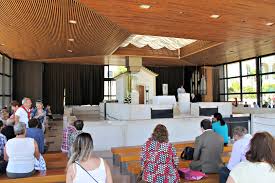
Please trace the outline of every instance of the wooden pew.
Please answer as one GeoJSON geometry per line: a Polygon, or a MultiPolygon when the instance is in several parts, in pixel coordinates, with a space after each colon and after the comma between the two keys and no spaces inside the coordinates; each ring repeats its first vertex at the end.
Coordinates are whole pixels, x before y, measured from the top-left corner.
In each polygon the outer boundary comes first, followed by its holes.
{"type": "MultiPolygon", "coordinates": [[[[127,169],[130,174],[130,181],[134,183],[136,181],[136,177],[140,172],[141,171],[140,162],[132,162],[128,165],[127,169]]],[[[212,174],[208,176],[207,179],[202,179],[204,180],[198,181],[199,182],[198,183],[204,182],[211,183],[219,182],[218,175],[214,174],[212,174]]],[[[191,162],[190,160],[180,160],[179,163],[179,168],[188,168],[191,162]]],[[[225,163],[228,163],[230,156],[226,156],[226,155],[222,157],[222,161],[225,163]]],[[[190,181],[182,180],[180,181],[183,182],[188,182],[190,181]]],[[[197,182],[197,181],[194,182],[197,183],[197,182]]]]}
{"type": "Polygon", "coordinates": [[[0,176],[0,182],[3,183],[65,183],[66,179],[66,174],[64,169],[60,169],[58,170],[48,170],[44,173],[42,173],[36,172],[33,176],[26,178],[14,179],[10,179],[5,175],[0,176]]]}

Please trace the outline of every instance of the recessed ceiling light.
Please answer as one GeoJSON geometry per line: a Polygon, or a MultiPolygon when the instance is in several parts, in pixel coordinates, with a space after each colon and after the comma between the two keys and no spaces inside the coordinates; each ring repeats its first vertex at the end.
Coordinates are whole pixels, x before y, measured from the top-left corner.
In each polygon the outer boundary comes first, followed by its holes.
{"type": "Polygon", "coordinates": [[[78,22],[75,20],[69,20],[69,23],[72,24],[76,24],[78,22]]]}
{"type": "Polygon", "coordinates": [[[68,41],[73,42],[74,42],[74,39],[73,38],[69,38],[68,41]]]}
{"type": "Polygon", "coordinates": [[[66,50],[71,53],[73,52],[73,51],[69,49],[70,50],[66,50]]]}
{"type": "Polygon", "coordinates": [[[180,11],[179,14],[183,14],[183,11],[180,11]]]}
{"type": "Polygon", "coordinates": [[[268,22],[264,25],[271,26],[275,24],[272,22],[268,22]]]}
{"type": "Polygon", "coordinates": [[[138,6],[142,9],[147,9],[151,8],[151,5],[146,4],[142,4],[138,6]]]}
{"type": "Polygon", "coordinates": [[[217,19],[221,16],[220,15],[214,14],[210,16],[210,18],[217,19]]]}
{"type": "Polygon", "coordinates": [[[6,44],[1,43],[0,46],[4,46],[6,44]]]}

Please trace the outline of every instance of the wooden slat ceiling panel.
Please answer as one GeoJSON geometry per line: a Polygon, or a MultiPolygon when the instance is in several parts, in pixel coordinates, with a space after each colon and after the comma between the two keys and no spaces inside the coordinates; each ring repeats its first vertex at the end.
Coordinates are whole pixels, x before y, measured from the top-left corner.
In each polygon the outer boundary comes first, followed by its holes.
{"type": "Polygon", "coordinates": [[[72,0],[0,0],[0,44],[5,44],[4,46],[0,46],[0,51],[14,58],[26,60],[30,60],[58,58],[103,55],[108,55],[115,51],[122,42],[130,36],[129,32],[115,24],[106,18],[99,15],[89,8],[79,2],[72,0]],[[77,24],[69,24],[69,20],[76,20],[77,24]],[[73,38],[74,42],[67,41],[69,38],[73,38]],[[72,50],[72,53],[71,53],[66,50],[72,50]]]}
{"type": "Polygon", "coordinates": [[[188,38],[200,40],[205,40],[221,42],[234,39],[235,40],[246,38],[259,38],[267,36],[275,36],[274,27],[265,26],[265,23],[275,21],[275,13],[274,9],[275,5],[275,0],[266,0],[262,1],[256,0],[202,0],[198,1],[192,0],[139,0],[135,1],[115,0],[78,0],[80,1],[124,28],[135,34],[166,36],[171,37],[188,38]],[[148,4],[152,6],[150,9],[142,9],[138,6],[142,4],[148,4]],[[221,15],[220,19],[211,19],[210,15],[215,14],[221,15]]]}

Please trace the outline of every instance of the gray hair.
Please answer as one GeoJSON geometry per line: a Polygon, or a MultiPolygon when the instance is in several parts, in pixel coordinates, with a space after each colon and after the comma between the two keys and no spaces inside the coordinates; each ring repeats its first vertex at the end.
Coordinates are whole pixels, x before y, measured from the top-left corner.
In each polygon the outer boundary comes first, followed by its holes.
{"type": "Polygon", "coordinates": [[[21,122],[19,122],[15,124],[14,127],[14,134],[16,135],[20,135],[24,134],[26,130],[26,126],[25,123],[21,122]]]}
{"type": "Polygon", "coordinates": [[[248,133],[247,129],[246,128],[241,126],[238,126],[234,128],[233,131],[233,135],[238,135],[236,136],[242,137],[248,133]]]}
{"type": "Polygon", "coordinates": [[[22,104],[26,103],[28,99],[29,100],[32,100],[30,98],[26,97],[25,96],[22,100],[22,104]]]}

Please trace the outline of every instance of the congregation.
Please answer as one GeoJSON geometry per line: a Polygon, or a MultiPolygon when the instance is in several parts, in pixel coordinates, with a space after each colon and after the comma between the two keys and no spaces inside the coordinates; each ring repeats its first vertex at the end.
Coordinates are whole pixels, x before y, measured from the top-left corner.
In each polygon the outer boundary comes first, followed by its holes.
{"type": "MultiPolygon", "coordinates": [[[[246,128],[238,126],[233,129],[233,145],[228,164],[223,163],[222,159],[224,147],[231,146],[232,141],[228,140],[228,126],[220,113],[214,113],[212,121],[205,119],[201,121],[200,126],[202,133],[195,140],[189,171],[200,172],[208,174],[219,174],[219,183],[230,183],[263,182],[270,183],[275,180],[275,139],[267,132],[259,132],[251,136],[246,128]]],[[[1,174],[5,173],[10,178],[19,178],[32,176],[35,171],[46,171],[46,163],[43,156],[47,149],[44,134],[47,130],[48,126],[49,115],[51,115],[50,106],[45,110],[42,101],[36,101],[36,107],[32,109],[32,101],[28,98],[23,98],[21,107],[16,100],[11,103],[12,114],[9,115],[7,108],[2,109],[1,113],[0,130],[0,168],[1,174]]],[[[102,182],[113,183],[110,167],[104,159],[95,155],[93,152],[94,145],[92,136],[88,133],[83,132],[84,122],[81,120],[77,120],[69,124],[63,131],[61,151],[68,156],[66,182],[70,183],[87,182],[102,182]]],[[[180,182],[181,169],[179,167],[179,159],[177,155],[176,149],[173,144],[169,142],[169,133],[165,125],[159,124],[155,128],[150,138],[142,145],[141,152],[141,170],[139,182],[162,183],[162,182],[175,183],[180,182]]]]}

